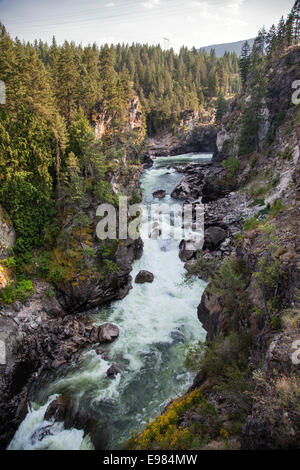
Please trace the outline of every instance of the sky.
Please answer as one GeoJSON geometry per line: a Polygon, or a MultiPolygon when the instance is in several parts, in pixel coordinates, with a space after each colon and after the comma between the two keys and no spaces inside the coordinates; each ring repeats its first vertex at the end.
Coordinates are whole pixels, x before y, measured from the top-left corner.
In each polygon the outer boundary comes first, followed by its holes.
{"type": "Polygon", "coordinates": [[[286,16],[294,4],[294,0],[138,0],[0,0],[0,19],[12,37],[31,42],[35,39],[51,42],[54,34],[58,43],[68,40],[85,45],[95,42],[99,45],[107,43],[146,43],[172,47],[177,51],[181,45],[198,48],[209,45],[237,41],[255,37],[261,26],[271,27],[272,23],[277,23],[282,15],[286,16]]]}

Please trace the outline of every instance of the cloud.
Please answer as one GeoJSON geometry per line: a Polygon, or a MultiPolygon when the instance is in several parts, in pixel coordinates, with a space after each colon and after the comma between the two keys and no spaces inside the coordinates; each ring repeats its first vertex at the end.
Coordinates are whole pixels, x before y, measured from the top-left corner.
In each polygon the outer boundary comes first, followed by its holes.
{"type": "MultiPolygon", "coordinates": [[[[206,1],[191,1],[187,4],[190,9],[197,10],[197,16],[205,20],[218,22],[229,27],[236,26],[242,26],[247,24],[246,22],[238,17],[241,12],[241,8],[245,0],[229,0],[221,6],[211,4],[206,1]]],[[[196,17],[188,14],[188,22],[193,23],[196,17]]]]}
{"type": "Polygon", "coordinates": [[[110,7],[114,7],[115,5],[115,3],[114,2],[110,2],[106,4],[105,3],[105,7],[110,8],[110,7]]]}
{"type": "Polygon", "coordinates": [[[225,12],[229,14],[236,15],[240,13],[240,10],[245,1],[246,0],[229,0],[229,3],[226,5],[220,8],[220,10],[225,12]]]}
{"type": "Polygon", "coordinates": [[[143,6],[148,9],[152,9],[156,6],[157,6],[161,3],[160,0],[148,0],[147,2],[143,2],[143,6]]]}

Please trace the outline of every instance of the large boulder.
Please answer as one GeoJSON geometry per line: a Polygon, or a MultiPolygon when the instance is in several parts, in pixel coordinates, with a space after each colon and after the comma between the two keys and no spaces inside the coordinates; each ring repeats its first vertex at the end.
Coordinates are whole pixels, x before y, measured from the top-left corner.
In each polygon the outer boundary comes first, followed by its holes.
{"type": "Polygon", "coordinates": [[[151,272],[142,270],[137,275],[135,279],[135,283],[140,284],[148,283],[152,283],[154,280],[154,276],[151,272]]]}
{"type": "Polygon", "coordinates": [[[47,421],[54,419],[54,421],[63,422],[66,420],[68,414],[70,414],[71,410],[71,401],[68,397],[62,396],[60,396],[57,398],[49,404],[45,413],[44,418],[47,421]]]}
{"type": "Polygon", "coordinates": [[[100,343],[110,343],[114,341],[119,335],[119,329],[116,325],[109,323],[107,323],[100,326],[98,335],[100,343]]]}
{"type": "Polygon", "coordinates": [[[165,198],[166,194],[166,191],[164,190],[158,190],[154,192],[153,195],[154,198],[161,199],[165,198]]]}
{"type": "Polygon", "coordinates": [[[225,230],[220,227],[216,226],[212,226],[205,230],[204,245],[204,249],[214,250],[217,249],[226,238],[226,234],[225,230]]]}
{"type": "Polygon", "coordinates": [[[94,327],[91,331],[89,337],[90,340],[94,343],[110,343],[114,341],[119,335],[119,328],[115,325],[110,323],[106,323],[98,327],[94,327]]]}
{"type": "Polygon", "coordinates": [[[193,245],[190,240],[183,240],[180,242],[179,249],[179,257],[182,261],[186,262],[192,259],[196,254],[198,250],[195,248],[197,247],[193,248],[192,249],[193,245]]]}
{"type": "Polygon", "coordinates": [[[111,378],[115,378],[117,374],[121,373],[120,372],[120,369],[114,364],[112,364],[107,371],[107,377],[111,378]]]}

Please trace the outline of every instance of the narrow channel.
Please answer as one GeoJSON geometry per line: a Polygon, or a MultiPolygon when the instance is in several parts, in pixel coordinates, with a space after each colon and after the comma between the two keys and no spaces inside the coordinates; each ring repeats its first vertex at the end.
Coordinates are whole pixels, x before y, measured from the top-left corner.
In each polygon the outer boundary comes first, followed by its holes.
{"type": "MultiPolygon", "coordinates": [[[[132,431],[140,431],[148,419],[153,419],[161,412],[169,401],[187,390],[194,377],[184,367],[185,351],[188,345],[205,339],[205,332],[197,317],[197,308],[206,284],[198,278],[186,284],[184,265],[178,257],[178,240],[155,240],[151,238],[144,240],[144,249],[142,258],[134,263],[132,274],[133,280],[140,270],[146,270],[154,273],[154,283],[140,285],[133,283],[133,287],[127,297],[91,313],[97,325],[106,322],[118,324],[120,331],[120,336],[116,342],[104,348],[105,356],[98,355],[94,349],[83,353],[79,360],[54,376],[48,377],[36,393],[30,410],[21,424],[8,448],[33,450],[50,449],[84,449],[93,448],[89,436],[79,429],[65,429],[63,423],[54,423],[43,419],[48,405],[58,394],[71,397],[75,407],[81,410],[87,410],[97,420],[103,432],[103,448],[112,450],[121,448],[123,442],[130,437],[132,431]],[[114,379],[107,378],[106,370],[115,363],[121,371],[114,379]]],[[[152,168],[144,171],[141,177],[144,205],[157,204],[152,195],[154,191],[164,189],[167,194],[163,202],[171,206],[178,203],[170,195],[175,186],[180,182],[182,175],[175,170],[174,165],[210,160],[211,154],[188,154],[183,156],[156,158],[152,168]]]]}

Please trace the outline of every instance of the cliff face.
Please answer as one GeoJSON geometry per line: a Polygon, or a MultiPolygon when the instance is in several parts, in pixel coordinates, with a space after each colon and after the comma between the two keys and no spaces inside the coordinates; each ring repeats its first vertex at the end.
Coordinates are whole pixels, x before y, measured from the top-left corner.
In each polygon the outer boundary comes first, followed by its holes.
{"type": "MultiPolygon", "coordinates": [[[[126,112],[125,113],[127,122],[124,127],[124,131],[135,131],[143,139],[145,132],[145,128],[143,120],[143,115],[140,102],[138,96],[134,96],[129,99],[126,112]]],[[[104,102],[99,102],[95,107],[91,118],[97,139],[100,140],[105,134],[105,133],[111,129],[112,117],[108,111],[104,102]]]]}
{"type": "MultiPolygon", "coordinates": [[[[299,230],[300,202],[299,194],[300,160],[300,108],[292,103],[292,83],[299,78],[300,48],[296,45],[266,69],[267,89],[258,130],[259,142],[258,150],[241,154],[240,147],[244,113],[251,96],[244,93],[237,97],[224,117],[217,136],[217,146],[212,165],[207,168],[189,165],[182,171],[193,190],[196,183],[205,206],[205,238],[204,249],[189,261],[193,273],[202,278],[203,272],[210,272],[210,281],[198,308],[198,317],[207,332],[207,343],[188,352],[188,364],[198,371],[192,387],[183,399],[191,403],[180,415],[177,421],[178,437],[184,429],[191,440],[178,440],[176,448],[193,448],[195,441],[199,449],[290,449],[299,448],[300,431],[299,406],[300,372],[297,346],[300,339],[300,242],[299,230]],[[200,391],[202,404],[195,404],[191,398],[196,390],[200,391]],[[212,230],[217,233],[223,232],[222,239],[212,243],[212,230]]],[[[165,421],[173,409],[172,403],[164,414],[165,421]]],[[[193,201],[193,192],[185,192],[185,198],[193,201]]],[[[143,434],[134,442],[141,445],[143,434]]],[[[154,447],[160,443],[154,440],[150,443],[154,447]]]]}
{"type": "MultiPolygon", "coordinates": [[[[236,100],[225,117],[217,138],[218,149],[214,157],[215,163],[235,157],[239,162],[234,177],[234,186],[252,216],[249,220],[241,219],[242,232],[236,236],[234,257],[226,265],[238,263],[239,269],[222,269],[213,278],[204,295],[198,309],[199,319],[208,333],[208,339],[214,343],[221,334],[225,339],[233,332],[249,338],[249,343],[245,351],[251,376],[249,387],[252,397],[248,414],[242,421],[240,440],[243,449],[279,449],[298,448],[300,439],[299,414],[297,403],[300,385],[300,370],[294,359],[297,355],[295,342],[300,338],[299,308],[300,276],[300,248],[299,225],[300,208],[299,191],[299,168],[300,132],[299,107],[292,104],[292,83],[299,77],[300,47],[294,47],[268,71],[268,85],[265,106],[259,132],[259,151],[242,158],[237,155],[242,124],[242,110],[249,98],[245,95],[236,100]],[[234,293],[235,300],[228,295],[229,290],[234,293]]],[[[204,387],[207,379],[201,370],[194,383],[194,387],[204,387]]],[[[215,206],[224,218],[224,199],[217,199],[215,206]]],[[[218,183],[229,181],[225,163],[218,183]]],[[[211,185],[216,189],[216,182],[208,178],[211,185]]],[[[237,405],[237,413],[243,414],[237,405]]]]}
{"type": "Polygon", "coordinates": [[[150,138],[148,146],[149,151],[152,156],[170,156],[193,152],[215,152],[216,148],[216,130],[213,123],[214,119],[213,111],[212,111],[201,114],[187,111],[181,114],[180,122],[175,134],[171,134],[170,132],[164,132],[150,138]]]}
{"type": "MultiPolygon", "coordinates": [[[[96,229],[99,219],[96,214],[99,201],[92,196],[86,198],[84,213],[89,217],[89,225],[82,229],[80,245],[86,247],[89,252],[82,260],[82,265],[71,260],[66,260],[67,278],[62,282],[54,282],[58,300],[63,310],[70,312],[83,312],[109,301],[120,299],[126,296],[131,287],[131,272],[133,261],[141,256],[143,247],[142,241],[129,239],[120,241],[110,240],[99,240],[96,233],[96,229]]],[[[120,193],[128,197],[130,202],[134,198],[141,198],[141,192],[139,180],[142,165],[129,164],[125,155],[122,165],[118,160],[110,173],[108,179],[112,192],[112,198],[117,198],[120,193]]],[[[66,217],[62,230],[76,235],[76,229],[72,221],[72,217],[66,217]]],[[[59,259],[63,254],[59,246],[55,255],[59,259]]],[[[117,220],[119,215],[118,208],[116,207],[117,220]]],[[[74,249],[76,254],[76,245],[74,249]]]]}

